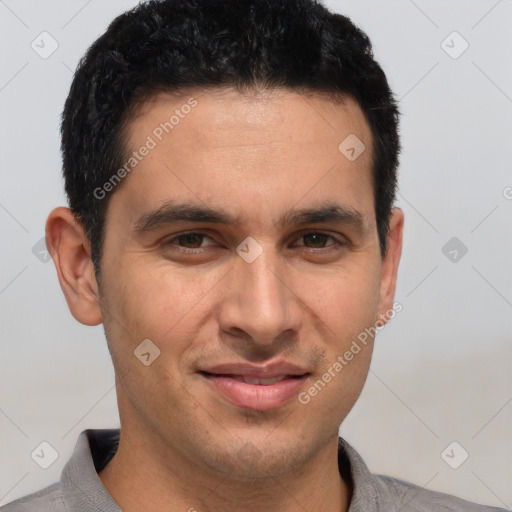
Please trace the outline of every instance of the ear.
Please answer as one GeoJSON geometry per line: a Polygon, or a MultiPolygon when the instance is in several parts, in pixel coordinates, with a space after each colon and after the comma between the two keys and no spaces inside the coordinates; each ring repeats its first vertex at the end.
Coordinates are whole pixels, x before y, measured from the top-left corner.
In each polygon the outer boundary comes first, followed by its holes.
{"type": "Polygon", "coordinates": [[[402,210],[398,208],[393,208],[391,214],[388,236],[386,246],[386,253],[382,261],[379,308],[379,317],[378,322],[381,326],[387,323],[390,317],[390,311],[394,311],[393,306],[393,302],[395,294],[397,275],[402,248],[402,241],[404,221],[404,215],[402,210]]]}
{"type": "Polygon", "coordinates": [[[46,242],[48,250],[54,262],[57,272],[59,281],[71,313],[76,320],[83,324],[92,326],[102,323],[101,313],[98,302],[98,287],[91,258],[90,244],[83,228],[69,208],[58,207],[49,214],[46,224],[46,242]]]}

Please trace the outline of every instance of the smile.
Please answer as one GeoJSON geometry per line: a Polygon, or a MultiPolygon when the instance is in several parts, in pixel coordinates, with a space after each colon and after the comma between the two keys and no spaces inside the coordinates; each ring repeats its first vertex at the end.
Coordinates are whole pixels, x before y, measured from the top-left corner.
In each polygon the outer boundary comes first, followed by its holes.
{"type": "Polygon", "coordinates": [[[229,375],[229,377],[241,382],[245,382],[247,384],[268,386],[276,383],[288,378],[293,378],[293,376],[283,375],[283,376],[268,378],[260,378],[247,376],[237,375],[229,375]]]}
{"type": "Polygon", "coordinates": [[[248,366],[234,368],[223,366],[199,372],[216,394],[236,407],[253,410],[272,410],[283,406],[300,392],[310,374],[301,368],[288,366],[280,371],[278,367],[261,369],[256,367],[248,366]]]}

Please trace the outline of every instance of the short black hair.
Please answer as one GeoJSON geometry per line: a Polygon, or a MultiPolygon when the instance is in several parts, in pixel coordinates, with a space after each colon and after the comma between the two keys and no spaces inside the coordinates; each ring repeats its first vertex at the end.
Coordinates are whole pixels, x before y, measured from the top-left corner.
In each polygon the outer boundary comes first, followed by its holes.
{"type": "Polygon", "coordinates": [[[398,131],[399,111],[383,70],[375,60],[369,38],[345,16],[333,13],[316,0],[149,0],[118,16],[92,45],[78,64],[62,115],[61,131],[64,181],[70,208],[84,229],[91,244],[91,256],[98,280],[104,233],[105,215],[109,197],[101,198],[94,191],[103,186],[125,162],[126,149],[123,131],[135,106],[150,98],[155,92],[166,91],[172,93],[194,88],[233,87],[240,91],[283,88],[299,92],[329,93],[335,96],[352,96],[358,103],[372,131],[372,172],[374,187],[375,211],[381,255],[385,254],[391,211],[396,195],[398,158],[400,147],[398,131]]]}

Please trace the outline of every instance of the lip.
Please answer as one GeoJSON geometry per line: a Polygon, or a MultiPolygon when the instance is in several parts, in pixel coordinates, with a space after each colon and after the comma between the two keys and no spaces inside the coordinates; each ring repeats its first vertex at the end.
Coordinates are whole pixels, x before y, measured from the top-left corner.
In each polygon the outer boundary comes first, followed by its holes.
{"type": "Polygon", "coordinates": [[[268,363],[264,365],[258,365],[247,363],[226,363],[200,369],[201,371],[217,375],[238,375],[259,378],[271,378],[283,375],[300,376],[309,373],[307,369],[288,362],[280,361],[278,362],[268,363]]]}
{"type": "Polygon", "coordinates": [[[272,410],[282,406],[299,393],[305,381],[310,375],[306,369],[290,363],[280,362],[263,366],[241,363],[216,365],[200,371],[199,374],[219,393],[232,404],[239,407],[252,410],[272,410]],[[280,379],[275,382],[264,381],[258,384],[244,382],[243,377],[249,380],[264,379],[280,379]]]}

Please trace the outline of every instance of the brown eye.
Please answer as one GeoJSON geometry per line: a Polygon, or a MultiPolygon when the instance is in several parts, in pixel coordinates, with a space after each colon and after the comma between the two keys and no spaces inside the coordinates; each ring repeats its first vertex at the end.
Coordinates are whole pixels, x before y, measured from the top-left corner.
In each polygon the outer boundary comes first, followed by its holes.
{"type": "Polygon", "coordinates": [[[179,234],[168,239],[163,242],[163,246],[167,249],[187,251],[193,252],[197,249],[204,249],[208,246],[204,239],[212,240],[208,235],[201,233],[190,232],[186,233],[179,234]]]}
{"type": "MultiPolygon", "coordinates": [[[[328,240],[334,238],[330,235],[322,233],[308,233],[301,237],[304,241],[304,245],[310,248],[324,248],[328,240]]],[[[333,244],[328,244],[331,245],[333,244]]]]}
{"type": "Polygon", "coordinates": [[[206,235],[195,233],[186,233],[188,234],[179,235],[172,240],[176,240],[179,242],[178,245],[188,248],[197,248],[201,247],[203,239],[206,235]]]}

